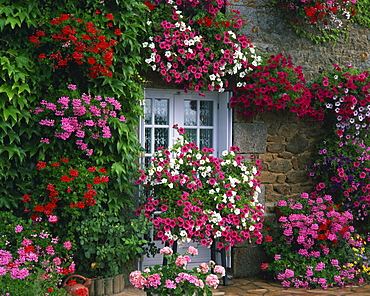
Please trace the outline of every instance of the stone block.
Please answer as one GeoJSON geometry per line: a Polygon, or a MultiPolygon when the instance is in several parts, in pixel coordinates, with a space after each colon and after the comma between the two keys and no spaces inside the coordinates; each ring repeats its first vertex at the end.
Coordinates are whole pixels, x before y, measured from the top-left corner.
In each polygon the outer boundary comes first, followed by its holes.
{"type": "Polygon", "coordinates": [[[268,143],[267,146],[267,151],[273,153],[280,153],[284,151],[285,150],[285,146],[283,144],[279,143],[268,143]]]}
{"type": "Polygon", "coordinates": [[[296,134],[297,135],[294,135],[286,145],[286,150],[293,153],[297,154],[302,153],[308,149],[308,143],[307,139],[300,135],[296,134]]]}
{"type": "Polygon", "coordinates": [[[259,275],[261,271],[260,267],[263,262],[266,262],[267,258],[266,254],[259,245],[254,245],[248,244],[250,245],[244,245],[241,247],[237,246],[233,248],[232,253],[232,273],[234,277],[253,277],[259,275]]]}
{"type": "Polygon", "coordinates": [[[291,183],[299,184],[300,183],[305,183],[309,181],[310,180],[309,175],[310,174],[306,171],[295,171],[293,172],[289,172],[291,173],[287,174],[287,178],[286,182],[291,183]]]}
{"type": "Polygon", "coordinates": [[[265,171],[262,171],[259,178],[260,178],[261,182],[266,183],[270,183],[270,184],[275,182],[276,180],[276,175],[265,171]]]}
{"type": "Polygon", "coordinates": [[[242,153],[266,153],[266,142],[267,128],[266,124],[262,123],[234,123],[233,133],[234,145],[239,147],[242,153]]]}
{"type": "Polygon", "coordinates": [[[292,169],[292,165],[290,161],[285,159],[279,159],[275,160],[270,163],[269,164],[269,171],[277,173],[286,173],[290,170],[292,169]]]}

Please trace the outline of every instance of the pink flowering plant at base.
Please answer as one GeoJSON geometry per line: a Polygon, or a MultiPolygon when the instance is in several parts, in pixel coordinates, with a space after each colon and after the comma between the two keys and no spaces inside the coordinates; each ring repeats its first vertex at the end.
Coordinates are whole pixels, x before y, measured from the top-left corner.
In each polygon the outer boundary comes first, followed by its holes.
{"type": "Polygon", "coordinates": [[[172,249],[169,247],[165,247],[160,250],[160,252],[167,260],[168,264],[163,266],[157,265],[144,269],[144,271],[134,271],[130,273],[130,282],[136,289],[140,289],[147,292],[147,295],[171,296],[178,295],[184,295],[191,296],[195,293],[199,293],[199,295],[203,295],[212,296],[212,290],[216,289],[219,284],[219,277],[225,276],[225,269],[221,266],[212,261],[208,263],[200,263],[198,267],[195,267],[191,270],[186,269],[187,264],[191,261],[191,257],[198,254],[198,250],[191,245],[184,255],[174,254],[172,249]]]}
{"type": "MultiPolygon", "coordinates": [[[[175,241],[198,241],[203,245],[208,246],[217,241],[216,247],[230,249],[230,247],[246,240],[254,240],[258,243],[262,243],[262,236],[261,232],[264,212],[263,206],[258,202],[259,182],[256,178],[260,170],[250,161],[246,161],[243,156],[236,154],[238,147],[231,147],[230,151],[224,151],[221,158],[212,156],[213,149],[204,147],[200,149],[193,143],[189,143],[181,136],[175,143],[173,147],[159,149],[155,154],[150,165],[145,171],[141,170],[141,176],[137,183],[143,185],[147,198],[144,204],[138,208],[137,214],[143,213],[154,225],[154,237],[172,245],[175,241]]],[[[176,127],[180,134],[184,132],[183,128],[176,127]]]]}
{"type": "Polygon", "coordinates": [[[330,195],[319,195],[316,191],[310,195],[304,192],[299,200],[287,199],[280,200],[277,206],[280,211],[278,227],[269,239],[265,239],[264,246],[267,253],[271,256],[272,262],[262,264],[261,268],[273,273],[274,277],[285,287],[304,288],[308,289],[317,288],[342,287],[363,282],[365,277],[361,274],[362,265],[352,247],[361,248],[363,245],[363,240],[354,239],[354,227],[350,226],[352,222],[352,214],[348,211],[339,212],[330,195]]]}
{"type": "Polygon", "coordinates": [[[26,220],[16,217],[7,211],[0,213],[0,234],[1,238],[0,243],[0,295],[35,296],[60,296],[65,295],[65,290],[60,289],[60,285],[63,279],[68,275],[75,272],[75,264],[72,257],[72,244],[68,241],[63,241],[58,238],[51,235],[47,228],[47,224],[35,224],[30,220],[26,220]]]}

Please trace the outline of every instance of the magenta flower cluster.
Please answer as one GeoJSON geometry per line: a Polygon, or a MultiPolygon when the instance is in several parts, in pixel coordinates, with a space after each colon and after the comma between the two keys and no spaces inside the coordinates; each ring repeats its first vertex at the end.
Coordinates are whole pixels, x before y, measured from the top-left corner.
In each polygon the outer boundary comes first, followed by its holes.
{"type": "Polygon", "coordinates": [[[207,295],[212,289],[216,289],[219,284],[219,276],[221,277],[225,276],[225,269],[220,265],[216,265],[214,261],[200,263],[198,267],[194,267],[191,271],[186,269],[188,262],[191,262],[191,256],[195,256],[198,255],[198,251],[195,247],[190,246],[184,255],[174,254],[172,249],[169,247],[165,247],[160,250],[160,252],[168,261],[167,265],[162,266],[158,265],[147,268],[142,272],[138,270],[130,273],[130,281],[134,288],[143,290],[149,293],[168,296],[169,295],[193,295],[194,293],[198,293],[207,295]],[[214,273],[211,273],[212,268],[214,273]]]}
{"type": "Polygon", "coordinates": [[[235,153],[238,147],[231,147],[230,151],[224,151],[221,158],[211,156],[213,149],[207,148],[200,149],[193,143],[184,142],[184,138],[179,138],[172,148],[160,148],[155,154],[150,167],[145,171],[141,170],[142,175],[136,184],[142,184],[149,195],[145,204],[136,211],[138,215],[143,211],[146,217],[153,222],[155,231],[155,238],[172,244],[176,241],[185,241],[194,240],[199,241],[202,245],[209,246],[215,241],[218,249],[227,248],[249,239],[254,239],[258,243],[262,243],[262,236],[261,232],[264,212],[263,206],[258,202],[259,182],[256,178],[259,172],[252,162],[247,162],[242,156],[235,153]]]}
{"type": "Polygon", "coordinates": [[[359,267],[352,263],[356,260],[350,246],[362,247],[363,241],[353,239],[354,228],[351,224],[353,216],[349,211],[340,212],[337,206],[329,195],[319,195],[317,191],[310,194],[303,193],[300,200],[286,199],[280,200],[278,204],[280,231],[276,238],[265,241],[266,251],[275,258],[272,263],[263,265],[263,269],[267,269],[276,272],[278,279],[284,287],[309,288],[326,288],[335,286],[342,287],[348,284],[361,281],[361,275],[359,271],[359,267]]]}
{"type": "MultiPolygon", "coordinates": [[[[34,110],[34,114],[45,116],[43,119],[40,119],[39,124],[51,128],[54,132],[54,136],[63,140],[70,139],[73,135],[76,139],[76,144],[80,150],[86,151],[86,155],[93,155],[93,148],[89,148],[88,143],[95,140],[111,138],[112,136],[110,123],[115,119],[120,122],[126,122],[125,116],[121,114],[122,106],[114,97],[91,96],[90,94],[83,94],[81,97],[75,98],[67,96],[63,96],[58,99],[56,103],[51,102],[43,99],[40,103],[43,107],[38,107],[34,110]]],[[[40,142],[50,144],[50,138],[42,138],[40,142]]],[[[74,91],[76,90],[76,85],[69,85],[68,88],[74,91]]]]}
{"type": "Polygon", "coordinates": [[[315,109],[312,105],[312,94],[310,90],[306,85],[306,81],[302,71],[302,67],[294,67],[290,57],[286,57],[281,54],[270,56],[269,59],[263,61],[261,65],[253,66],[253,71],[243,79],[243,81],[238,83],[234,90],[234,96],[230,99],[231,103],[231,107],[236,108],[236,112],[248,116],[252,116],[260,112],[264,112],[268,110],[288,110],[300,117],[307,116],[321,120],[323,119],[323,111],[320,109],[315,109]]]}

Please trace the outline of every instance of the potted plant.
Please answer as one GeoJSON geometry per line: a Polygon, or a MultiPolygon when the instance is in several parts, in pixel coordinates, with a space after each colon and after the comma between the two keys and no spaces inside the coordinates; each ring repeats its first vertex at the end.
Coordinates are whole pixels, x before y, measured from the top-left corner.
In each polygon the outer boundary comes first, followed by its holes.
{"type": "Polygon", "coordinates": [[[209,264],[202,262],[199,267],[195,267],[191,270],[186,269],[187,263],[191,261],[190,256],[194,256],[198,254],[198,250],[194,247],[190,246],[183,256],[177,253],[174,254],[172,249],[169,247],[165,247],[160,250],[160,253],[167,259],[168,263],[167,265],[154,265],[156,266],[146,268],[143,272],[137,270],[130,273],[130,281],[136,289],[140,289],[147,292],[147,295],[151,296],[156,295],[160,296],[177,295],[212,295],[212,289],[216,289],[219,283],[218,277],[221,277],[225,275],[225,271],[224,267],[217,265],[211,260],[209,264]],[[212,268],[214,273],[211,272],[212,268]]]}
{"type": "Polygon", "coordinates": [[[195,143],[189,143],[184,136],[185,132],[183,128],[175,126],[181,137],[177,139],[173,147],[159,149],[155,154],[150,167],[143,171],[137,183],[143,185],[148,197],[143,206],[139,207],[137,214],[143,213],[154,225],[154,237],[172,245],[175,241],[199,241],[202,245],[209,246],[216,241],[218,249],[229,249],[234,245],[249,239],[254,239],[258,243],[262,243],[262,235],[260,231],[262,227],[264,208],[258,201],[259,183],[257,178],[259,171],[256,166],[260,163],[245,160],[243,156],[236,154],[238,147],[231,147],[230,151],[224,151],[222,158],[212,156],[213,149],[204,147],[200,149],[195,143]]]}

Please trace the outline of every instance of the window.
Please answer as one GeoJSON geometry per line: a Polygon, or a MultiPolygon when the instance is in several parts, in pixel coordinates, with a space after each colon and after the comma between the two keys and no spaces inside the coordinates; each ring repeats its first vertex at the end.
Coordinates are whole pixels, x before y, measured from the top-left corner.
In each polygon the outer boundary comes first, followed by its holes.
{"type": "Polygon", "coordinates": [[[231,112],[228,108],[229,93],[206,92],[205,97],[199,96],[198,93],[184,93],[183,91],[173,90],[145,89],[145,96],[144,115],[140,135],[140,139],[145,151],[146,164],[157,148],[162,146],[166,147],[172,144],[172,139],[178,136],[176,131],[172,128],[176,123],[180,127],[184,127],[186,135],[201,148],[206,147],[215,149],[215,155],[219,156],[223,150],[228,149],[231,145],[231,112]]]}

